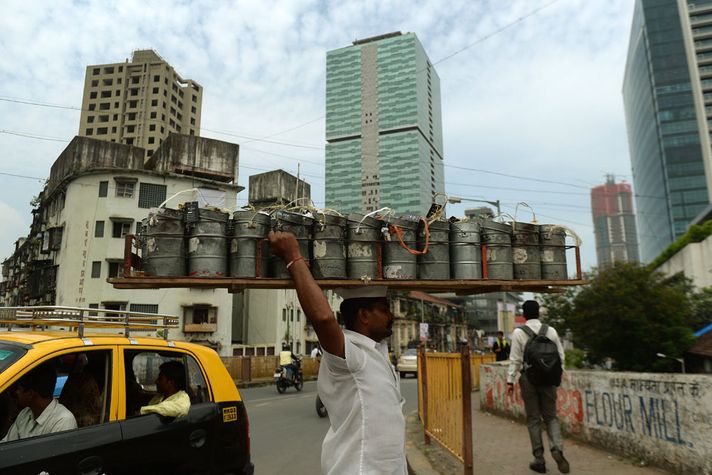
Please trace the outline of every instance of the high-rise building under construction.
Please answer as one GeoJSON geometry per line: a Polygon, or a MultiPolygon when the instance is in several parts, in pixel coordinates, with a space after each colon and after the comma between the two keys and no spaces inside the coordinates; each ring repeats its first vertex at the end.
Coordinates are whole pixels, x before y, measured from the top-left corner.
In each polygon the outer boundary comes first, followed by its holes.
{"type": "Polygon", "coordinates": [[[189,79],[184,79],[162,58],[154,50],[135,50],[130,62],[116,63],[87,66],[86,70],[79,135],[145,148],[146,158],[150,157],[170,132],[199,136],[203,90],[199,84],[189,79]]]}

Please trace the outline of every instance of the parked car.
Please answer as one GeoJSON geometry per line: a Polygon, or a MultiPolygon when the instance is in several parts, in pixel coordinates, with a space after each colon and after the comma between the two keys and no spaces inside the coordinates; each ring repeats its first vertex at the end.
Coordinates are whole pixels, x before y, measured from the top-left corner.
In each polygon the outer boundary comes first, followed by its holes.
{"type": "MultiPolygon", "coordinates": [[[[59,393],[58,401],[75,415],[77,429],[0,443],[0,474],[57,473],[219,473],[252,474],[248,417],[239,392],[216,352],[202,345],[132,335],[128,336],[105,333],[78,333],[84,330],[64,331],[17,329],[0,329],[0,439],[6,435],[19,410],[15,389],[19,380],[41,366],[45,371],[48,366],[54,368],[57,375],[55,391],[59,393]],[[186,388],[191,404],[187,416],[172,418],[152,414],[140,415],[139,409],[158,393],[157,380],[160,365],[169,361],[180,362],[185,372],[186,388]]],[[[0,316],[0,324],[5,324],[7,319],[0,316]]]]}
{"type": "Polygon", "coordinates": [[[418,362],[417,349],[409,348],[402,353],[398,359],[397,366],[397,370],[400,374],[401,378],[405,378],[408,373],[412,374],[417,377],[418,366],[418,362]]]}

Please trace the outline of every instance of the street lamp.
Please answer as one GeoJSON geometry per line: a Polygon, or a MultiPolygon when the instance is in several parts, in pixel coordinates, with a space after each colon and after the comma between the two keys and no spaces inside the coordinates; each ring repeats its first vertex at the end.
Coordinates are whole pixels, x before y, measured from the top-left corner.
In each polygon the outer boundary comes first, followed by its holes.
{"type": "Polygon", "coordinates": [[[501,215],[500,204],[500,200],[493,201],[473,199],[460,197],[450,196],[447,201],[451,204],[455,204],[460,203],[463,201],[474,202],[486,203],[495,206],[497,210],[497,216],[501,215]]]}
{"type": "Polygon", "coordinates": [[[666,355],[662,353],[656,353],[657,357],[662,358],[675,360],[681,364],[681,370],[684,375],[686,373],[684,359],[680,358],[671,357],[666,355]]]}

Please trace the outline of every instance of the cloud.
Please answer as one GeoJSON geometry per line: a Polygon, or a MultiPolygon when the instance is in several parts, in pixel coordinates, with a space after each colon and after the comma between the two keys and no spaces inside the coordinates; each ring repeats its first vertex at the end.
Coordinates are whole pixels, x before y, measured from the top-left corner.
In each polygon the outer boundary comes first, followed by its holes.
{"type": "MultiPolygon", "coordinates": [[[[630,173],[620,90],[633,5],[627,0],[600,2],[573,0],[555,2],[531,17],[517,22],[534,9],[551,3],[543,0],[451,1],[444,7],[441,1],[372,0],[332,1],[322,0],[210,2],[126,0],[111,2],[101,0],[42,2],[11,0],[3,2],[0,66],[0,97],[17,97],[80,107],[86,65],[123,61],[136,48],[154,48],[185,77],[204,85],[202,135],[242,144],[240,184],[246,185],[248,176],[269,168],[283,168],[310,180],[315,202],[324,202],[324,151],[255,141],[215,132],[226,131],[249,137],[273,136],[270,140],[324,147],[325,54],[329,50],[345,46],[355,39],[398,30],[416,32],[441,79],[446,165],[483,169],[514,175],[551,179],[575,186],[556,185],[446,168],[447,191],[457,195],[501,200],[510,213],[518,201],[526,201],[549,220],[571,224],[584,237],[583,264],[596,264],[587,189],[603,180],[604,172],[630,173]]],[[[79,112],[0,102],[0,128],[69,139],[78,131],[79,112]]],[[[65,144],[0,135],[0,170],[44,178],[65,144]]],[[[29,225],[29,200],[39,191],[35,181],[4,177],[6,206],[29,225]]],[[[0,254],[8,255],[16,238],[26,232],[27,224],[3,230],[0,254]]],[[[451,213],[462,213],[466,205],[452,206],[451,213]]]]}

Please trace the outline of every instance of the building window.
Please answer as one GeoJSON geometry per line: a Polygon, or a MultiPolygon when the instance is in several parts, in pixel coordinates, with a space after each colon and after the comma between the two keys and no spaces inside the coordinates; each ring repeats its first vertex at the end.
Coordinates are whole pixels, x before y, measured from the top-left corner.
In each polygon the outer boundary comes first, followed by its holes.
{"type": "Polygon", "coordinates": [[[153,78],[153,82],[159,82],[160,80],[160,76],[158,75],[154,75],[153,78]]]}
{"type": "Polygon", "coordinates": [[[211,333],[217,331],[217,307],[205,304],[196,305],[184,307],[184,332],[206,332],[211,333]]]}
{"type": "MultiPolygon", "coordinates": [[[[103,308],[107,310],[120,311],[126,311],[126,302],[103,302],[103,308]]],[[[111,317],[117,317],[120,315],[114,313],[106,312],[104,316],[111,317]]]]}
{"type": "Polygon", "coordinates": [[[113,74],[114,72],[114,67],[105,67],[104,70],[104,74],[113,74]]]}
{"type": "MultiPolygon", "coordinates": [[[[91,303],[87,306],[91,309],[97,309],[99,308],[99,304],[95,303],[91,303]]],[[[88,315],[91,316],[97,316],[98,314],[98,312],[88,312],[88,315]]]]}
{"type": "Polygon", "coordinates": [[[158,100],[155,99],[151,101],[151,106],[153,107],[157,107],[158,105],[158,100]]]}
{"type": "Polygon", "coordinates": [[[95,224],[95,232],[94,237],[100,238],[104,237],[104,226],[105,222],[103,221],[96,221],[95,224]]]}
{"type": "MultiPolygon", "coordinates": [[[[119,278],[123,276],[123,263],[119,261],[109,261],[109,273],[108,278],[119,278]]],[[[125,306],[120,309],[115,310],[125,310],[125,306]]],[[[107,308],[109,307],[104,307],[107,308]]]]}
{"type": "Polygon", "coordinates": [[[101,92],[101,98],[110,98],[112,95],[110,90],[106,90],[101,92]]]}
{"type": "Polygon", "coordinates": [[[99,109],[102,110],[109,110],[111,105],[110,103],[100,103],[99,105],[99,109]]]}
{"type": "Polygon", "coordinates": [[[108,128],[106,127],[99,127],[101,128],[97,128],[97,135],[104,135],[108,134],[108,128]]]}
{"type": "Polygon", "coordinates": [[[153,144],[155,141],[154,137],[149,137],[148,140],[148,144],[153,144]]]}
{"type": "Polygon", "coordinates": [[[135,131],[135,126],[133,125],[131,125],[126,127],[126,132],[129,133],[134,133],[135,131]]]}
{"type": "Polygon", "coordinates": [[[49,246],[50,250],[54,250],[55,251],[60,249],[62,240],[63,232],[63,227],[55,227],[49,229],[49,246]]]}
{"type": "Polygon", "coordinates": [[[149,127],[149,131],[155,131],[156,129],[156,125],[154,124],[150,124],[149,127]]]}
{"type": "Polygon", "coordinates": [[[130,306],[130,312],[150,313],[157,314],[158,312],[158,304],[135,304],[131,303],[130,306]]]}
{"type": "Polygon", "coordinates": [[[101,261],[93,261],[92,264],[91,274],[91,278],[100,278],[101,274],[101,261]]]}
{"type": "Polygon", "coordinates": [[[85,130],[85,135],[88,136],[92,136],[93,134],[93,128],[88,128],[86,129],[85,130]]]}
{"type": "Polygon", "coordinates": [[[157,118],[157,114],[155,111],[150,113],[150,117],[151,119],[155,119],[157,118]]]}
{"type": "Polygon", "coordinates": [[[154,87],[152,90],[153,95],[154,94],[158,94],[159,93],[159,89],[158,87],[154,87]]]}
{"type": "Polygon", "coordinates": [[[112,237],[117,238],[122,238],[131,233],[131,221],[114,221],[112,225],[112,237]]]}
{"type": "Polygon", "coordinates": [[[97,87],[99,82],[98,80],[92,80],[91,82],[91,86],[93,87],[97,87]]]}
{"type": "Polygon", "coordinates": [[[97,97],[97,93],[96,91],[92,91],[91,93],[90,91],[90,99],[96,99],[97,97]]]}
{"type": "Polygon", "coordinates": [[[127,198],[132,198],[134,193],[135,181],[123,180],[116,179],[116,197],[127,198]]]}
{"type": "Polygon", "coordinates": [[[141,208],[152,208],[157,207],[165,201],[167,192],[167,189],[166,185],[147,183],[141,182],[139,189],[139,202],[138,206],[141,208]]]}
{"type": "Polygon", "coordinates": [[[95,118],[95,116],[88,116],[87,118],[87,122],[89,123],[93,123],[95,118]]]}
{"type": "Polygon", "coordinates": [[[99,184],[99,188],[98,197],[107,197],[108,191],[108,181],[100,181],[99,184]]]}
{"type": "Polygon", "coordinates": [[[90,111],[94,111],[96,108],[96,104],[92,104],[94,103],[90,104],[89,103],[88,110],[90,111]]]}
{"type": "Polygon", "coordinates": [[[100,68],[94,68],[92,72],[93,75],[97,75],[100,74],[100,68]]]}

